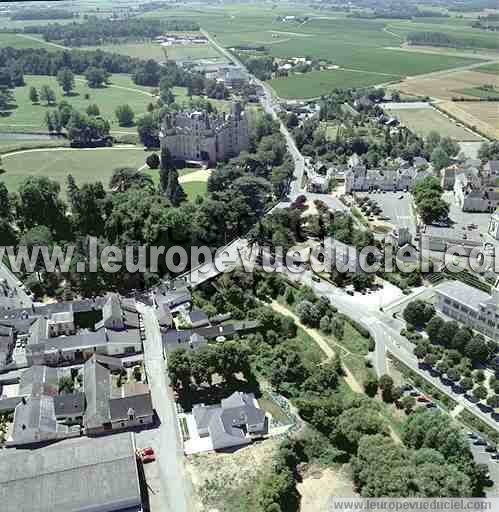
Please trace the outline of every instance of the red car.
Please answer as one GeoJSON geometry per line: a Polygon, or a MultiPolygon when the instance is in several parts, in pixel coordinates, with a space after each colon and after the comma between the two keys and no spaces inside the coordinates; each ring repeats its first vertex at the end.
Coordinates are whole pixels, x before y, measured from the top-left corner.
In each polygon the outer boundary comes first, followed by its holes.
{"type": "Polygon", "coordinates": [[[154,462],[156,459],[154,455],[145,455],[141,457],[141,460],[143,464],[150,463],[150,462],[154,462]]]}
{"type": "Polygon", "coordinates": [[[141,453],[144,455],[153,455],[155,454],[153,448],[151,447],[147,447],[143,449],[142,448],[141,453]]]}
{"type": "Polygon", "coordinates": [[[422,395],[418,397],[417,396],[417,401],[420,402],[430,402],[430,399],[422,395]]]}

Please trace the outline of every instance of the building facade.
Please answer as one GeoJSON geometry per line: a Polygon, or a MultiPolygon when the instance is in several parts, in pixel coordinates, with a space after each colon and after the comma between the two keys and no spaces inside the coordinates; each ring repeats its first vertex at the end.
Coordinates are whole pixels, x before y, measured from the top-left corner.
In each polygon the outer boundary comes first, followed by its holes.
{"type": "Polygon", "coordinates": [[[249,149],[249,124],[247,116],[240,103],[236,102],[233,106],[230,114],[216,114],[205,112],[183,112],[169,113],[164,117],[160,134],[161,148],[167,147],[175,159],[191,161],[199,161],[211,164],[237,156],[241,151],[249,149]]]}
{"type": "Polygon", "coordinates": [[[499,289],[494,289],[491,295],[458,281],[452,281],[441,284],[435,289],[438,298],[437,309],[447,316],[495,340],[499,339],[499,289]]]}

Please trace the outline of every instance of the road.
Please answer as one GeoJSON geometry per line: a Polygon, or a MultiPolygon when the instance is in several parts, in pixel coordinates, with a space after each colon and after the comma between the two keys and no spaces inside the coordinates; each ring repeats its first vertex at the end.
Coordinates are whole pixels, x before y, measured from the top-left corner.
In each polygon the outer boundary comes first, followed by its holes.
{"type": "Polygon", "coordinates": [[[259,80],[252,76],[240,59],[229,51],[220,45],[208,32],[201,30],[201,31],[213,46],[232,63],[241,69],[252,78],[254,84],[261,86],[264,94],[260,97],[260,101],[264,110],[280,123],[280,130],[285,138],[287,144],[287,148],[293,159],[295,164],[294,178],[290,186],[290,194],[292,198],[303,191],[302,183],[305,170],[305,161],[298,149],[293,138],[277,114],[276,105],[271,88],[264,82],[259,80]]]}
{"type": "MultiPolygon", "coordinates": [[[[0,263],[0,281],[5,280],[8,286],[13,292],[13,297],[7,297],[0,295],[0,310],[3,308],[10,309],[14,309],[26,307],[27,308],[31,308],[33,304],[31,297],[26,292],[24,288],[22,288],[22,284],[10,271],[6,266],[0,263]]],[[[1,285],[0,287],[0,292],[1,294],[1,285]]]]}
{"type": "Polygon", "coordinates": [[[144,343],[144,360],[154,408],[160,420],[158,460],[162,489],[162,493],[167,499],[166,508],[161,512],[189,512],[193,510],[191,491],[188,484],[190,480],[186,477],[184,465],[184,455],[176,418],[176,406],[172,394],[164,360],[161,333],[153,308],[137,302],[137,308],[142,318],[146,336],[144,343]]]}

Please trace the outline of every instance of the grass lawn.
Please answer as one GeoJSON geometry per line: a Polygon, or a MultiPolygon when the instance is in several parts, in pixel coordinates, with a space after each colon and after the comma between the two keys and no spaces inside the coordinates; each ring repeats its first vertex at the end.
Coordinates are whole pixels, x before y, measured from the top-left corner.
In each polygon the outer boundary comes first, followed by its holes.
{"type": "Polygon", "coordinates": [[[0,33],[0,47],[12,47],[17,49],[32,48],[41,48],[49,50],[56,50],[56,47],[52,46],[41,40],[36,40],[29,37],[23,37],[23,35],[10,33],[0,33]]]}
{"type": "MultiPolygon", "coordinates": [[[[9,191],[14,192],[26,177],[34,175],[47,177],[57,181],[61,184],[61,190],[65,193],[67,175],[72,174],[78,184],[89,182],[101,181],[106,188],[114,168],[123,166],[139,168],[144,165],[147,154],[142,148],[101,148],[103,149],[81,150],[69,149],[65,150],[47,151],[42,150],[2,156],[3,166],[6,172],[0,176],[0,180],[4,181],[9,191]]],[[[157,173],[157,171],[147,171],[151,173],[157,173]]]]}
{"type": "Polygon", "coordinates": [[[57,102],[64,100],[80,111],[85,111],[89,104],[96,103],[99,107],[102,116],[110,121],[112,130],[136,133],[136,127],[120,127],[115,116],[117,105],[129,104],[136,114],[140,115],[146,112],[147,105],[154,100],[145,88],[137,88],[131,81],[129,76],[113,75],[110,80],[110,86],[96,89],[89,88],[86,81],[83,77],[76,77],[74,92],[69,96],[65,96],[55,77],[47,76],[25,75],[26,86],[15,88],[15,96],[17,107],[9,111],[9,115],[0,117],[0,129],[11,131],[46,131],[45,118],[46,113],[49,108],[44,104],[33,105],[29,99],[29,90],[32,85],[39,90],[41,86],[47,84],[56,92],[57,102]]]}
{"type": "Polygon", "coordinates": [[[423,137],[427,136],[430,132],[436,130],[444,137],[448,136],[457,141],[482,141],[481,137],[472,133],[463,127],[458,125],[435,109],[401,109],[389,111],[395,116],[400,119],[403,124],[423,137]]]}
{"type": "Polygon", "coordinates": [[[338,88],[358,87],[358,88],[370,86],[395,80],[400,77],[369,73],[363,73],[338,69],[329,71],[315,71],[299,75],[294,75],[284,78],[273,79],[269,83],[280,97],[290,99],[296,99],[316,97],[321,95],[330,93],[333,89],[338,88]]]}
{"type": "MultiPolygon", "coordinates": [[[[189,201],[194,201],[198,196],[203,197],[207,195],[207,182],[199,181],[193,181],[191,182],[187,182],[181,185],[187,195],[189,201]]],[[[192,171],[192,169],[189,170],[192,171]]]]}

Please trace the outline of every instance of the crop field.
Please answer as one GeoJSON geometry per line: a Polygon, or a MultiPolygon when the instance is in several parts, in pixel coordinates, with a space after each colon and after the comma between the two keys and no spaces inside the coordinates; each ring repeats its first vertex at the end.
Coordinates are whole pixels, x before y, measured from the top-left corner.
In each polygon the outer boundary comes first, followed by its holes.
{"type": "Polygon", "coordinates": [[[479,87],[472,87],[474,88],[469,88],[458,91],[460,95],[466,96],[470,96],[478,98],[487,99],[499,99],[499,91],[496,87],[492,90],[490,89],[486,89],[479,87]]]}
{"type": "Polygon", "coordinates": [[[499,75],[499,63],[494,63],[496,64],[491,64],[478,67],[477,70],[478,71],[482,73],[486,73],[491,74],[497,76],[499,75]]]}
{"type": "Polygon", "coordinates": [[[450,137],[456,141],[466,141],[473,142],[482,140],[482,138],[474,134],[465,128],[458,125],[437,110],[430,108],[422,109],[391,109],[390,114],[399,119],[401,123],[409,128],[421,136],[426,137],[432,131],[437,131],[441,136],[450,137]]]}
{"type": "Polygon", "coordinates": [[[460,96],[474,98],[475,94],[466,93],[465,90],[469,91],[481,85],[491,85],[495,87],[499,87],[499,75],[495,75],[487,72],[478,72],[484,69],[481,67],[469,71],[451,72],[437,76],[425,78],[418,78],[406,80],[395,87],[406,94],[424,96],[428,96],[440,99],[449,100],[456,96],[460,96]]]}
{"type": "MultiPolygon", "coordinates": [[[[412,23],[396,25],[397,31],[391,31],[392,22],[382,20],[364,20],[347,18],[345,13],[335,12],[328,16],[310,9],[301,10],[284,4],[275,10],[261,6],[226,6],[222,8],[207,8],[203,11],[175,11],[174,15],[191,16],[223,46],[229,48],[251,45],[264,46],[267,54],[276,57],[302,57],[307,56],[326,60],[342,69],[343,73],[313,74],[305,78],[297,76],[271,84],[277,92],[288,98],[316,97],[334,87],[359,87],[385,83],[394,79],[402,80],[406,77],[465,66],[481,61],[479,57],[475,58],[450,52],[440,53],[405,51],[399,46],[405,42],[405,31],[409,28],[416,30],[421,24],[412,23]],[[277,15],[311,16],[306,23],[277,21],[277,15]]],[[[147,14],[159,18],[173,15],[171,11],[159,11],[147,14]]],[[[452,27],[456,30],[468,30],[461,24],[456,22],[452,27]]]]}
{"type": "Polygon", "coordinates": [[[292,75],[288,77],[271,80],[269,83],[276,92],[278,96],[288,99],[293,99],[310,98],[311,94],[318,96],[329,93],[335,88],[358,87],[364,87],[390,81],[397,80],[396,76],[388,76],[371,73],[363,73],[338,69],[329,71],[316,71],[298,75],[292,75]]]}
{"type": "Polygon", "coordinates": [[[100,49],[104,51],[126,55],[137,58],[146,59],[152,59],[158,62],[164,62],[167,58],[175,60],[191,58],[195,60],[200,59],[212,59],[218,62],[225,62],[226,60],[212,45],[177,45],[170,47],[163,47],[157,43],[151,42],[139,42],[135,43],[113,44],[89,47],[84,47],[84,49],[100,49]]]}
{"type": "Polygon", "coordinates": [[[9,115],[0,116],[0,130],[12,129],[18,131],[46,131],[45,117],[48,107],[43,103],[34,106],[29,99],[29,90],[32,85],[39,90],[41,86],[47,84],[56,92],[57,102],[64,100],[80,111],[84,111],[89,104],[96,103],[99,107],[102,116],[110,121],[112,130],[131,132],[137,131],[134,127],[119,127],[114,113],[117,105],[129,104],[137,115],[145,113],[147,106],[154,99],[146,89],[135,86],[128,75],[113,75],[110,79],[110,86],[102,88],[89,88],[84,77],[76,77],[75,90],[70,96],[65,96],[55,77],[31,75],[25,75],[26,86],[15,88],[15,96],[17,107],[9,111],[9,115]]]}
{"type": "Polygon", "coordinates": [[[439,107],[471,126],[476,126],[482,132],[493,138],[499,138],[499,102],[493,102],[479,101],[471,102],[455,102],[447,101],[439,104],[439,107]]]}

